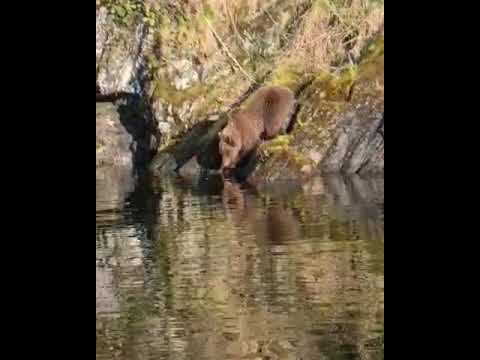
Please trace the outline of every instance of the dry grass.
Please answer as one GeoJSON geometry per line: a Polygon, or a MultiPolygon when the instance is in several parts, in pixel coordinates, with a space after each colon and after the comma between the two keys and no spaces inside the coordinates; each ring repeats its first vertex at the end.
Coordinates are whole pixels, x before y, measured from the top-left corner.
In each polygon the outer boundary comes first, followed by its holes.
{"type": "Polygon", "coordinates": [[[368,0],[335,1],[329,0],[313,0],[311,10],[303,17],[300,29],[282,61],[293,66],[300,65],[304,72],[315,73],[322,71],[333,73],[345,66],[358,60],[361,51],[367,41],[383,26],[384,12],[383,2],[375,2],[368,0]]]}
{"type": "MultiPolygon", "coordinates": [[[[206,76],[206,84],[210,86],[231,77],[250,83],[263,83],[267,79],[293,88],[304,82],[303,78],[323,72],[334,75],[358,61],[362,50],[375,33],[383,27],[384,11],[383,1],[365,0],[144,0],[145,9],[155,13],[154,36],[158,51],[152,54],[152,71],[163,74],[169,63],[179,58],[191,60],[206,76]]],[[[138,0],[96,0],[107,4],[134,2],[138,0]]]]}
{"type": "MultiPolygon", "coordinates": [[[[300,17],[294,20],[294,25],[290,31],[282,34],[286,46],[281,53],[277,55],[271,67],[275,69],[297,69],[303,74],[315,74],[322,72],[337,74],[346,67],[358,62],[362,50],[367,42],[383,27],[384,17],[384,6],[383,1],[368,0],[311,0],[309,10],[300,17]]],[[[247,75],[233,56],[243,56],[256,61],[252,49],[248,49],[243,46],[245,39],[262,38],[255,31],[265,31],[265,29],[254,29],[254,33],[245,30],[244,26],[265,13],[273,24],[293,20],[283,19],[280,12],[274,19],[269,12],[271,6],[281,2],[280,0],[259,1],[255,0],[191,0],[187,2],[194,13],[202,12],[206,6],[217,16],[212,26],[217,32],[217,36],[212,36],[211,26],[199,31],[199,40],[206,57],[213,56],[220,50],[218,43],[222,43],[229,47],[235,46],[226,59],[218,61],[230,61],[251,80],[254,74],[247,75]]],[[[296,6],[299,2],[295,0],[289,1],[296,6]]]]}

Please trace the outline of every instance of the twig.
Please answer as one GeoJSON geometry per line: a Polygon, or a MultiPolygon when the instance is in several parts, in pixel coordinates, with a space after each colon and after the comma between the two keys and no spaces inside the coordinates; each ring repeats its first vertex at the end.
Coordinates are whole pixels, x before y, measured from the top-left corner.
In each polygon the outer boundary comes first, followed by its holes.
{"type": "Polygon", "coordinates": [[[231,53],[226,45],[221,39],[213,27],[205,16],[203,17],[207,25],[214,36],[223,48],[228,57],[231,59],[242,73],[244,75],[248,78],[247,79],[253,83],[257,82],[247,73],[236,59],[231,53]]]}
{"type": "Polygon", "coordinates": [[[271,21],[276,25],[278,25],[277,21],[275,21],[275,20],[272,16],[268,10],[269,9],[265,9],[265,12],[271,21]]]}
{"type": "Polygon", "coordinates": [[[242,50],[243,50],[248,54],[246,55],[250,55],[244,47],[243,45],[244,43],[243,39],[240,33],[239,32],[232,14],[230,10],[226,0],[224,2],[225,9],[228,16],[232,25],[234,31],[240,42],[240,46],[242,50]]]}
{"type": "MultiPolygon", "coordinates": [[[[281,25],[272,17],[272,16],[268,10],[269,9],[265,9],[265,13],[266,13],[268,18],[272,21],[274,25],[279,26],[281,25]]],[[[280,35],[286,42],[287,44],[289,40],[283,33],[283,30],[280,35]]]]}

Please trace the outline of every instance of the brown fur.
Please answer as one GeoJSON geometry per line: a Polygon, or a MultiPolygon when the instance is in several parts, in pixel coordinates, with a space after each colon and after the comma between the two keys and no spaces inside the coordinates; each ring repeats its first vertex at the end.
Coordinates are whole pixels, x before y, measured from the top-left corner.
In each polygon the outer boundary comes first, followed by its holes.
{"type": "Polygon", "coordinates": [[[226,126],[220,133],[219,151],[222,157],[222,162],[221,169],[227,169],[234,168],[243,157],[244,156],[256,148],[260,143],[261,139],[261,135],[264,131],[262,119],[254,113],[246,111],[242,111],[233,115],[231,119],[226,126]]]}
{"type": "Polygon", "coordinates": [[[265,133],[263,134],[265,139],[271,139],[275,137],[286,130],[291,117],[294,111],[295,103],[294,93],[287,88],[276,86],[270,86],[268,87],[263,87],[256,91],[247,105],[247,109],[258,114],[263,120],[265,133]]]}
{"type": "Polygon", "coordinates": [[[294,111],[295,101],[293,93],[288,88],[273,86],[261,88],[255,92],[251,99],[247,104],[246,109],[235,113],[224,129],[220,132],[219,151],[222,158],[221,170],[234,168],[243,157],[257,148],[262,139],[271,139],[285,131],[288,125],[290,118],[294,111]]]}

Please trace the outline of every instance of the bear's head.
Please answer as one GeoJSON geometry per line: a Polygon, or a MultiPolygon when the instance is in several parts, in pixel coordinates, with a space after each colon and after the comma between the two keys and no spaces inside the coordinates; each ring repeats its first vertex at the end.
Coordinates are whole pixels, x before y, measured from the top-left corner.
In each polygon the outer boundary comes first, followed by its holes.
{"type": "Polygon", "coordinates": [[[240,140],[240,135],[235,127],[230,123],[219,133],[219,152],[222,158],[221,170],[227,169],[234,168],[239,159],[241,147],[240,140]]]}

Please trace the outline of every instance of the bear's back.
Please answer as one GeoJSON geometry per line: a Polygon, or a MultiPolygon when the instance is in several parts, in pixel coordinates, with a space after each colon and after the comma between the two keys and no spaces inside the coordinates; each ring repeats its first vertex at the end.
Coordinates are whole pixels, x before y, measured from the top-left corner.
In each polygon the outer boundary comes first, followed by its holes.
{"type": "Polygon", "coordinates": [[[274,86],[270,86],[261,88],[254,93],[248,105],[248,110],[257,114],[263,119],[266,139],[270,139],[276,136],[281,132],[286,130],[295,107],[295,98],[293,92],[286,87],[274,86]]]}

